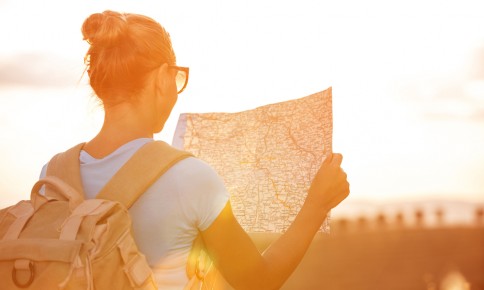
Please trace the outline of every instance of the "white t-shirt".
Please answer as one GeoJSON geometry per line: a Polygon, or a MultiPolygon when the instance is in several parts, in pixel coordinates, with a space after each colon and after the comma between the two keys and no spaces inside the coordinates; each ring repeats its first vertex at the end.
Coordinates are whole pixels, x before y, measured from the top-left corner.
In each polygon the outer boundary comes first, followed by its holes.
{"type": "MultiPolygon", "coordinates": [[[[140,250],[144,254],[153,270],[157,282],[160,289],[183,289],[188,280],[186,274],[186,261],[193,242],[199,231],[207,229],[216,218],[229,200],[229,195],[220,177],[209,165],[199,159],[191,157],[180,161],[174,165],[153,184],[133,205],[129,210],[132,219],[135,239],[140,250]]],[[[86,198],[93,198],[107,182],[132,155],[143,145],[154,140],[150,138],[142,138],[128,142],[109,155],[101,159],[94,158],[82,150],[80,156],[80,165],[81,176],[86,198]]],[[[45,176],[46,166],[43,167],[41,177],[45,176]]]]}

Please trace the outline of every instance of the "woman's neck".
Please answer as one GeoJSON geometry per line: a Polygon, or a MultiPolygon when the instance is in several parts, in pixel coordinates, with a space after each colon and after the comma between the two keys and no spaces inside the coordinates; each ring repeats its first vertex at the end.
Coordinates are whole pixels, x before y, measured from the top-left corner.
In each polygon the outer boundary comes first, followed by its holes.
{"type": "Polygon", "coordinates": [[[148,114],[143,114],[143,110],[140,110],[137,106],[127,103],[123,103],[118,105],[106,108],[104,122],[100,131],[93,139],[86,143],[83,149],[96,158],[101,158],[107,156],[121,146],[133,140],[141,138],[153,138],[153,129],[148,114]]]}

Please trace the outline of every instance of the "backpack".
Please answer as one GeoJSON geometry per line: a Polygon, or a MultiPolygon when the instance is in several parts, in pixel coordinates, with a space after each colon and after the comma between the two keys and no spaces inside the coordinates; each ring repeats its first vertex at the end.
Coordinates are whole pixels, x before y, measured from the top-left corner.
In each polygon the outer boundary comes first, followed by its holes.
{"type": "Polygon", "coordinates": [[[24,200],[0,211],[0,280],[2,290],[19,289],[61,289],[72,290],[79,289],[98,290],[111,289],[120,290],[129,289],[148,290],[157,289],[152,272],[143,254],[139,252],[132,235],[130,218],[127,210],[146,189],[174,164],[184,158],[192,156],[189,152],[177,150],[162,141],[148,143],[139,149],[105,186],[95,199],[84,199],[80,175],[79,156],[83,143],[53,157],[49,163],[46,177],[36,182],[32,189],[30,200],[24,200]],[[45,185],[45,194],[39,193],[45,185]]]}

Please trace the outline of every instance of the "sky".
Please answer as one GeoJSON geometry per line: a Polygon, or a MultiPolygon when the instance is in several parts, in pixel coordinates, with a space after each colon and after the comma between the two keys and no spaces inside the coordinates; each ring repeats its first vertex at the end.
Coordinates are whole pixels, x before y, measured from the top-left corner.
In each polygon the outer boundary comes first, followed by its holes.
{"type": "Polygon", "coordinates": [[[240,1],[147,1],[122,1],[0,0],[0,161],[0,207],[14,203],[20,198],[28,198],[31,187],[38,177],[42,166],[56,153],[94,136],[102,125],[103,112],[90,89],[84,71],[83,58],[88,46],[82,39],[80,28],[84,20],[92,13],[110,10],[145,14],[159,21],[170,33],[179,66],[190,66],[190,80],[163,131],[155,137],[170,143],[180,112],[237,112],[272,103],[303,97],[333,87],[333,150],[344,154],[343,166],[351,186],[351,194],[348,200],[378,202],[432,199],[484,202],[484,22],[482,1],[376,1],[256,0],[240,1]]]}

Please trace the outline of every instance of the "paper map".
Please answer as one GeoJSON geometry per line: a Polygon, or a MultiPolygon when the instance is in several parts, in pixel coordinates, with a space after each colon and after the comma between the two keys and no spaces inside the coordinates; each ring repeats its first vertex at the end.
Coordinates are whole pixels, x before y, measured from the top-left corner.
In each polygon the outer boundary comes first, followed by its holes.
{"type": "MultiPolygon", "coordinates": [[[[180,115],[173,141],[175,147],[188,151],[211,165],[223,179],[230,194],[233,211],[238,221],[247,232],[264,232],[283,233],[295,218],[304,201],[310,184],[326,155],[332,151],[332,91],[331,87],[326,90],[298,99],[267,105],[251,110],[233,113],[186,113],[180,115]]],[[[321,227],[322,232],[329,232],[328,218],[321,227]]]]}

